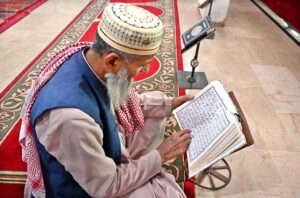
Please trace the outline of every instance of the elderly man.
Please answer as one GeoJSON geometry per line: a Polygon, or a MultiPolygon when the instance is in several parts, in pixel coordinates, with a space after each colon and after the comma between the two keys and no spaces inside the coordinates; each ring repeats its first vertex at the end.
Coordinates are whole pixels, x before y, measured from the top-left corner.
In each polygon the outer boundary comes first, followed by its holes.
{"type": "Polygon", "coordinates": [[[42,197],[160,197],[185,197],[183,192],[176,183],[174,177],[162,171],[162,163],[178,156],[185,152],[190,141],[189,130],[183,130],[168,138],[163,141],[164,122],[166,116],[170,115],[172,109],[192,98],[188,96],[174,98],[166,97],[162,92],[152,92],[139,95],[130,88],[132,78],[140,72],[147,72],[149,63],[159,49],[163,32],[163,27],[160,19],[144,9],[128,4],[117,3],[108,5],[105,9],[97,30],[95,42],[91,45],[87,43],[80,43],[69,46],[54,56],[41,71],[25,101],[20,139],[24,152],[24,159],[27,163],[28,175],[25,192],[25,196],[42,197]]]}

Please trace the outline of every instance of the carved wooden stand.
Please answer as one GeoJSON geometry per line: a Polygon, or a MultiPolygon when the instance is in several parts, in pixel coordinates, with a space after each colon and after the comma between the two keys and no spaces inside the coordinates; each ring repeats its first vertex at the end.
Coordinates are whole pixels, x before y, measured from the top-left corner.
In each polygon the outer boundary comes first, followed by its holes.
{"type": "MultiPolygon", "coordinates": [[[[229,165],[226,161],[225,159],[222,159],[217,162],[211,166],[197,174],[197,175],[189,179],[191,181],[196,185],[203,188],[210,190],[217,190],[223,188],[230,182],[231,178],[231,170],[229,165]]],[[[188,175],[187,172],[188,168],[185,168],[186,172],[186,175],[188,175]]],[[[187,160],[185,166],[187,167],[187,160]]]]}

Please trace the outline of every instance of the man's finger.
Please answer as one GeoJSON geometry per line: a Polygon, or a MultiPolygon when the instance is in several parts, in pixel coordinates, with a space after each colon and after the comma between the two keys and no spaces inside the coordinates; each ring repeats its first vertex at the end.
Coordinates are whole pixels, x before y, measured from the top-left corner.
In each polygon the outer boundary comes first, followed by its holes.
{"type": "Polygon", "coordinates": [[[192,131],[189,129],[184,129],[174,134],[180,137],[184,135],[185,134],[189,133],[192,131]]]}
{"type": "Polygon", "coordinates": [[[182,141],[190,140],[191,138],[190,133],[186,133],[180,137],[182,141]]]}
{"type": "Polygon", "coordinates": [[[185,95],[185,101],[193,100],[195,98],[193,97],[195,96],[191,95],[187,94],[189,95],[185,95]]]}

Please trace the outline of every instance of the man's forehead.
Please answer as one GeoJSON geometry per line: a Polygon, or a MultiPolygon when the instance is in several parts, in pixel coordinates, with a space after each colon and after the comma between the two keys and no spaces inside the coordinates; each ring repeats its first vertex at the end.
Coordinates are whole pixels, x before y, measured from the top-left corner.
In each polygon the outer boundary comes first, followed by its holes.
{"type": "Polygon", "coordinates": [[[145,56],[141,58],[140,61],[141,62],[145,63],[143,64],[149,63],[153,60],[154,56],[145,56]]]}

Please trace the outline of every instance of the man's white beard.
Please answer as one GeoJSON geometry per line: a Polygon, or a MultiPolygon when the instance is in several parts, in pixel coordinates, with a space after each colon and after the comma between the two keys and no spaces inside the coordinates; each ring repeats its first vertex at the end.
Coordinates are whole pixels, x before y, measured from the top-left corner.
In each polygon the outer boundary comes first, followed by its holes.
{"type": "Polygon", "coordinates": [[[132,80],[127,77],[127,69],[124,65],[119,71],[117,74],[108,73],[106,74],[105,75],[107,86],[108,94],[110,98],[111,108],[112,110],[116,108],[120,107],[120,105],[125,104],[127,101],[128,96],[128,92],[131,87],[132,84],[131,81],[132,80]]]}

